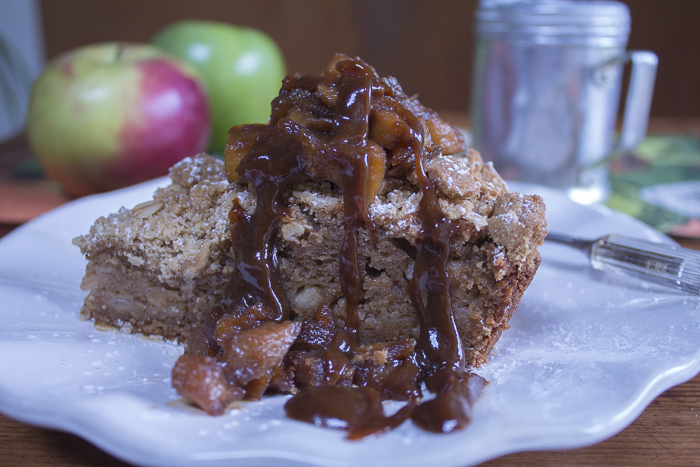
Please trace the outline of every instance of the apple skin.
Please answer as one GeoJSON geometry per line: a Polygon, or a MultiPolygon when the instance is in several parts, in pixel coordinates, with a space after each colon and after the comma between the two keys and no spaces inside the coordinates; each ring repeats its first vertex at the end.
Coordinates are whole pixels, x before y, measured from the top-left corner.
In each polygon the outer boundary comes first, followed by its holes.
{"type": "Polygon", "coordinates": [[[196,71],[175,57],[170,56],[150,44],[102,43],[79,48],[58,57],[48,64],[33,86],[28,111],[26,131],[30,146],[46,176],[60,183],[68,194],[75,197],[116,189],[167,174],[172,164],[206,149],[211,132],[206,86],[196,71]]]}
{"type": "Polygon", "coordinates": [[[212,153],[222,154],[225,148],[227,131],[234,125],[250,123],[267,123],[271,111],[270,102],[278,95],[286,70],[284,58],[277,44],[265,33],[256,29],[237,26],[211,21],[191,20],[178,22],[166,27],[154,36],[152,43],[166,51],[188,62],[198,70],[206,82],[209,91],[212,114],[212,137],[209,148],[212,153]]]}

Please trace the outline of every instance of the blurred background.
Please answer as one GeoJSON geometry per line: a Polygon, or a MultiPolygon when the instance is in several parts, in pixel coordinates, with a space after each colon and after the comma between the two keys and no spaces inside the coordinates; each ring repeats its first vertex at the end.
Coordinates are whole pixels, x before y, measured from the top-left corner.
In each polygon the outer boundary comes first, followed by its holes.
{"type": "MultiPolygon", "coordinates": [[[[96,42],[118,40],[148,42],[156,31],[174,21],[191,18],[216,20],[263,29],[276,40],[285,54],[289,72],[318,73],[335,52],[358,55],[376,67],[381,75],[392,75],[398,78],[407,94],[417,93],[425,104],[432,108],[466,113],[469,105],[473,56],[473,18],[478,0],[294,0],[258,0],[253,2],[236,0],[0,0],[0,33],[22,58],[26,74],[37,76],[43,62],[75,47],[96,42]]],[[[622,0],[631,8],[632,28],[628,49],[653,50],[659,57],[659,68],[651,115],[660,116],[700,117],[700,66],[697,54],[700,36],[697,20],[700,16],[700,0],[622,0]]],[[[18,127],[7,129],[9,122],[0,122],[5,128],[0,134],[0,140],[16,131],[18,127]]]]}
{"type": "MultiPolygon", "coordinates": [[[[13,226],[68,200],[58,187],[46,183],[31,156],[23,133],[26,107],[32,82],[47,61],[79,46],[108,41],[149,42],[158,31],[169,24],[186,19],[214,20],[262,29],[276,41],[283,52],[289,72],[319,73],[337,51],[364,58],[383,76],[396,76],[407,94],[418,94],[422,103],[438,111],[448,122],[468,127],[474,56],[474,16],[479,0],[196,0],[0,0],[0,207],[0,226],[13,226]],[[37,205],[28,208],[27,199],[37,205]]],[[[649,136],[636,151],[609,163],[613,194],[606,204],[642,220],[671,235],[700,239],[700,215],[684,213],[641,199],[639,191],[647,185],[692,180],[693,192],[684,191],[678,201],[685,206],[691,196],[700,214],[700,66],[696,47],[700,44],[700,0],[620,0],[630,7],[632,22],[628,50],[649,50],[658,54],[659,64],[651,109],[649,136]]]]}

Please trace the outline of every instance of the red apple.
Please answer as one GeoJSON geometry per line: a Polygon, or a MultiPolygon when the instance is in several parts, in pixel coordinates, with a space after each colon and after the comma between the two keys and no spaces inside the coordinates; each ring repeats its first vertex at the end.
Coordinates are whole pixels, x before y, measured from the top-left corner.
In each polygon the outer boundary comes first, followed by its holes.
{"type": "Polygon", "coordinates": [[[29,106],[26,131],[31,148],[47,176],[61,184],[69,195],[78,196],[119,188],[167,174],[168,168],[180,160],[205,150],[210,136],[210,120],[206,88],[197,72],[182,61],[150,45],[141,44],[103,43],[79,48],[57,58],[49,64],[34,84],[29,106]]]}

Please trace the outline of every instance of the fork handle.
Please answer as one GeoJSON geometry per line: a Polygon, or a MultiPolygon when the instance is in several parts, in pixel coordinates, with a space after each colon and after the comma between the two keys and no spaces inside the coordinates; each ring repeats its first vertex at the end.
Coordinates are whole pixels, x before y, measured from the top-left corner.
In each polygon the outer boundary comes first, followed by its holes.
{"type": "Polygon", "coordinates": [[[600,238],[592,243],[589,255],[592,266],[597,269],[635,277],[694,294],[700,294],[700,252],[673,245],[662,244],[613,234],[600,238]]]}

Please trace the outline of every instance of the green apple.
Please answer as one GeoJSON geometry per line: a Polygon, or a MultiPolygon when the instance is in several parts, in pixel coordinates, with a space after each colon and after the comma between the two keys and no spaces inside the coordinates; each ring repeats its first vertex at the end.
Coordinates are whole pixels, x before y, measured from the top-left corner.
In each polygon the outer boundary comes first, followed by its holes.
{"type": "Polygon", "coordinates": [[[30,147],[47,176],[59,182],[69,195],[78,196],[119,188],[167,174],[169,168],[178,161],[206,149],[210,134],[210,118],[205,84],[194,69],[180,60],[149,44],[104,43],[78,48],[51,61],[33,85],[28,112],[26,131],[30,147]]]}
{"type": "Polygon", "coordinates": [[[283,56],[277,45],[268,35],[256,29],[236,26],[218,22],[193,20],[175,23],[158,32],[152,41],[155,45],[193,65],[201,73],[208,87],[212,114],[212,138],[209,151],[223,154],[228,130],[234,125],[249,123],[265,123],[270,115],[270,103],[278,93],[287,70],[283,56]]]}

